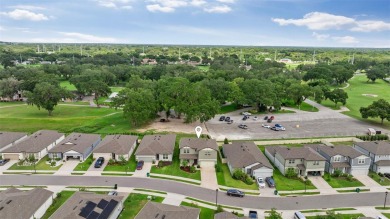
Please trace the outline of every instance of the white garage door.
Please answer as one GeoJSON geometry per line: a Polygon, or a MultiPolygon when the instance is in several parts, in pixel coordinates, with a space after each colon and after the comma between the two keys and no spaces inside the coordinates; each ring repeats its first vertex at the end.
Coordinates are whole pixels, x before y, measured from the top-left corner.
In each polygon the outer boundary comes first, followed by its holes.
{"type": "Polygon", "coordinates": [[[368,175],[368,169],[352,169],[351,174],[354,175],[368,175]]]}
{"type": "Polygon", "coordinates": [[[379,167],[378,167],[376,172],[379,173],[390,173],[390,167],[386,166],[381,166],[379,167]]]}
{"type": "Polygon", "coordinates": [[[3,155],[3,159],[18,160],[19,158],[19,154],[3,154],[2,157],[3,155]]]}
{"type": "Polygon", "coordinates": [[[199,163],[201,167],[214,167],[215,166],[215,162],[213,161],[200,161],[199,163]]]}
{"type": "Polygon", "coordinates": [[[273,170],[268,168],[262,168],[254,170],[253,175],[255,178],[262,177],[264,180],[267,177],[271,177],[273,174],[273,170]]]}
{"type": "Polygon", "coordinates": [[[154,158],[155,157],[149,156],[137,156],[136,158],[138,161],[143,160],[145,162],[152,162],[154,158]]]}

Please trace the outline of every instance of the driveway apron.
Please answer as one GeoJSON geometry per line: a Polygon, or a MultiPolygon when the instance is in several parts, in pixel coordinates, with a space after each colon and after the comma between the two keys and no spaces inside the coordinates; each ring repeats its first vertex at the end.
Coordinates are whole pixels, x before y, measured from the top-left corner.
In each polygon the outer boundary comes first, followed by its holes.
{"type": "Polygon", "coordinates": [[[202,163],[201,172],[201,186],[205,188],[213,189],[214,190],[219,188],[217,180],[216,175],[214,164],[214,162],[210,162],[208,163],[204,162],[202,163]]]}
{"type": "Polygon", "coordinates": [[[108,160],[106,159],[103,164],[100,168],[95,168],[94,165],[96,163],[94,163],[90,166],[85,174],[87,176],[100,176],[104,169],[107,165],[108,164],[108,160]]]}
{"type": "Polygon", "coordinates": [[[315,176],[313,177],[309,177],[309,179],[316,188],[321,191],[319,192],[322,194],[338,194],[338,192],[333,188],[320,176],[315,176]]]}
{"type": "Polygon", "coordinates": [[[135,170],[135,172],[134,172],[133,176],[138,177],[147,177],[147,173],[151,173],[150,172],[152,166],[152,162],[144,162],[144,164],[142,170],[135,170]]]}
{"type": "Polygon", "coordinates": [[[0,166],[0,174],[1,176],[2,172],[6,170],[19,161],[16,160],[10,160],[10,161],[5,164],[6,165],[0,166]]]}
{"type": "Polygon", "coordinates": [[[62,166],[61,165],[60,169],[55,172],[54,175],[71,175],[71,173],[73,170],[80,162],[79,160],[69,160],[65,162],[64,162],[62,166]]]}

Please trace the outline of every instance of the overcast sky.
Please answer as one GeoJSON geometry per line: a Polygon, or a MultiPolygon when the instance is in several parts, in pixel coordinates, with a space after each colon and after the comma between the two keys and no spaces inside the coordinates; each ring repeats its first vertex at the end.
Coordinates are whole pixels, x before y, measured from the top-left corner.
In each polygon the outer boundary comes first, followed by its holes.
{"type": "Polygon", "coordinates": [[[338,47],[371,47],[390,48],[390,0],[0,0],[0,40],[16,42],[101,43],[156,44],[186,44],[219,45],[278,46],[315,46],[338,47]]]}

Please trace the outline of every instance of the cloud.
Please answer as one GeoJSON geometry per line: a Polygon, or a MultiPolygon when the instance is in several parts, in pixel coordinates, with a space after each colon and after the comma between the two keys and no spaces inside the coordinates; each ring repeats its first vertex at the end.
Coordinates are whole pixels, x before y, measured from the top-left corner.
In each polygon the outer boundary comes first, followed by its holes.
{"type": "Polygon", "coordinates": [[[46,10],[46,8],[40,6],[28,5],[15,5],[11,6],[6,7],[8,8],[21,9],[33,11],[36,10],[46,10]]]}
{"type": "Polygon", "coordinates": [[[97,0],[95,1],[99,4],[97,5],[108,8],[117,9],[132,9],[132,6],[128,4],[130,3],[134,0],[97,0]]]}
{"type": "Polygon", "coordinates": [[[174,12],[175,10],[174,8],[161,6],[158,4],[155,4],[151,5],[147,5],[146,7],[148,11],[153,12],[162,12],[167,13],[174,12]]]}
{"type": "Polygon", "coordinates": [[[235,0],[216,0],[217,2],[226,3],[235,3],[235,0]]]}
{"type": "Polygon", "coordinates": [[[0,26],[0,31],[5,31],[6,29],[4,27],[0,26]]]}
{"type": "Polygon", "coordinates": [[[190,3],[192,6],[199,7],[204,5],[208,3],[207,2],[203,0],[192,0],[190,3]]]}
{"type": "Polygon", "coordinates": [[[231,11],[232,10],[229,6],[225,5],[220,5],[222,6],[214,6],[210,8],[204,8],[204,11],[210,13],[227,13],[231,11]]]}
{"type": "Polygon", "coordinates": [[[375,20],[358,20],[349,17],[320,12],[310,12],[312,13],[305,14],[303,18],[299,19],[293,19],[273,18],[272,21],[277,23],[282,26],[290,25],[303,26],[307,27],[308,29],[315,30],[343,29],[346,29],[351,31],[362,32],[383,31],[390,30],[390,24],[383,21],[375,20]]]}
{"type": "Polygon", "coordinates": [[[332,37],[332,39],[340,43],[347,44],[357,43],[359,42],[355,37],[349,36],[344,36],[342,37],[332,37]]]}
{"type": "Polygon", "coordinates": [[[73,39],[77,42],[94,43],[112,43],[118,41],[114,38],[108,37],[100,37],[88,34],[79,33],[75,32],[57,32],[60,34],[67,37],[66,39],[73,39]]]}
{"type": "Polygon", "coordinates": [[[312,36],[314,36],[317,40],[321,41],[326,39],[330,37],[329,36],[328,34],[319,34],[315,32],[313,32],[312,36]]]}
{"type": "Polygon", "coordinates": [[[35,13],[27,10],[21,9],[15,9],[15,10],[8,12],[0,12],[0,15],[2,15],[10,18],[16,20],[23,20],[38,21],[49,20],[49,18],[45,15],[41,13],[35,13]]]}
{"type": "Polygon", "coordinates": [[[220,33],[222,32],[214,29],[204,28],[195,27],[191,26],[180,25],[178,26],[165,26],[164,25],[163,30],[168,31],[172,31],[182,33],[196,34],[210,36],[210,35],[217,36],[224,36],[224,33],[220,33]]]}

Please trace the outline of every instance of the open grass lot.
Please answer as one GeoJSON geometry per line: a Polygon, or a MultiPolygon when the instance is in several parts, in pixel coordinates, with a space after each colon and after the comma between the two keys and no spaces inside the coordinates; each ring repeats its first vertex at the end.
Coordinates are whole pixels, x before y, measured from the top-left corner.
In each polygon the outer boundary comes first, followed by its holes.
{"type": "Polygon", "coordinates": [[[190,207],[199,208],[200,210],[200,212],[199,219],[212,219],[214,218],[215,210],[203,207],[200,207],[194,204],[185,202],[183,202],[179,205],[183,206],[187,206],[190,207]]]}
{"type": "Polygon", "coordinates": [[[203,71],[208,71],[210,67],[211,66],[201,66],[200,65],[196,66],[197,68],[203,71]]]}
{"type": "MultiPolygon", "coordinates": [[[[279,191],[287,191],[300,190],[304,190],[305,188],[305,184],[299,180],[297,179],[290,179],[282,175],[280,171],[276,168],[275,169],[273,174],[273,178],[274,180],[276,185],[276,189],[279,191]]],[[[317,188],[313,185],[306,185],[306,190],[315,189],[317,188]]]]}
{"type": "Polygon", "coordinates": [[[338,145],[349,146],[353,146],[353,141],[348,141],[344,142],[330,142],[334,145],[337,146],[338,145]]]}
{"type": "MultiPolygon", "coordinates": [[[[348,98],[346,106],[350,111],[343,113],[349,116],[353,117],[357,119],[367,121],[371,123],[379,125],[381,120],[378,118],[374,119],[372,118],[366,119],[362,119],[359,111],[360,107],[366,107],[374,101],[378,100],[382,98],[390,102],[390,84],[385,82],[382,80],[378,80],[374,83],[367,81],[366,75],[357,75],[347,82],[351,85],[344,90],[348,93],[349,98],[348,98]],[[363,96],[363,94],[371,94],[378,95],[377,97],[369,96],[363,96]]],[[[333,108],[334,104],[328,100],[321,103],[325,106],[329,106],[333,108]]],[[[384,125],[385,127],[390,128],[390,122],[385,120],[384,125]]]]}
{"type": "Polygon", "coordinates": [[[380,177],[377,173],[370,171],[369,176],[378,183],[383,186],[390,186],[390,179],[389,179],[386,177],[380,177]]]}
{"type": "Polygon", "coordinates": [[[43,216],[42,219],[46,219],[50,217],[53,213],[75,193],[75,191],[61,191],[58,195],[53,201],[52,205],[51,205],[43,216]]]}
{"type": "MultiPolygon", "coordinates": [[[[52,167],[48,164],[46,163],[48,156],[46,156],[44,157],[36,163],[36,167],[35,165],[36,170],[51,170],[55,171],[59,169],[62,165],[56,166],[57,167],[52,167]]],[[[11,166],[8,170],[34,170],[34,166],[33,165],[29,166],[18,166],[18,165],[16,162],[15,164],[11,166]]]]}
{"type": "Polygon", "coordinates": [[[52,116],[48,116],[47,111],[42,109],[40,111],[36,106],[26,105],[19,106],[16,106],[4,108],[0,108],[0,130],[9,131],[22,131],[31,133],[43,129],[57,130],[61,132],[69,133],[73,131],[87,133],[122,133],[129,132],[130,128],[130,123],[123,118],[122,111],[108,108],[94,108],[82,106],[74,106],[60,105],[56,106],[52,116]]]}
{"type": "Polygon", "coordinates": [[[234,188],[239,188],[243,189],[256,190],[258,189],[256,183],[251,184],[253,185],[248,185],[243,182],[242,181],[233,179],[231,175],[228,167],[227,164],[223,164],[221,163],[219,157],[218,159],[218,164],[221,168],[221,170],[220,172],[216,172],[218,184],[221,185],[234,188]]]}
{"type": "MultiPolygon", "coordinates": [[[[137,162],[136,162],[134,153],[133,153],[130,158],[126,165],[109,165],[109,164],[105,167],[103,171],[109,171],[126,172],[133,172],[135,171],[137,162]]],[[[135,149],[134,151],[136,151],[135,149]]]]}
{"type": "Polygon", "coordinates": [[[296,105],[295,105],[293,101],[289,101],[286,103],[286,107],[288,107],[301,110],[302,111],[314,112],[318,112],[319,111],[318,108],[314,107],[309,104],[305,103],[307,102],[302,102],[301,106],[300,107],[296,105]]]}
{"type": "MultiPolygon", "coordinates": [[[[340,217],[336,217],[339,219],[358,219],[360,217],[364,217],[364,215],[360,213],[358,214],[336,214],[340,217]]],[[[322,217],[319,218],[318,216],[306,216],[307,219],[321,219],[322,217]]]]}
{"type": "Polygon", "coordinates": [[[330,178],[330,180],[326,182],[333,188],[337,188],[352,187],[357,187],[364,186],[360,181],[356,180],[356,179],[352,181],[349,181],[345,178],[347,177],[331,177],[328,173],[324,173],[326,174],[322,177],[326,180],[329,176],[330,178]]]}
{"type": "Polygon", "coordinates": [[[60,84],[60,86],[70,91],[75,91],[77,90],[75,86],[68,81],[61,81],[60,84]]]}
{"type": "Polygon", "coordinates": [[[94,160],[93,159],[92,155],[91,155],[85,160],[83,161],[85,162],[80,162],[74,169],[73,171],[87,171],[90,166],[92,165],[94,160]]]}
{"type": "Polygon", "coordinates": [[[237,104],[233,103],[232,104],[226,105],[221,106],[219,113],[222,114],[223,114],[231,112],[236,111],[238,108],[237,104]]]}
{"type": "MultiPolygon", "coordinates": [[[[146,204],[148,200],[147,199],[148,195],[140,194],[130,194],[124,202],[124,208],[118,218],[127,219],[133,219],[144,206],[146,204]]],[[[164,198],[160,197],[154,197],[156,198],[152,201],[160,203],[164,200],[164,198]]]]}

